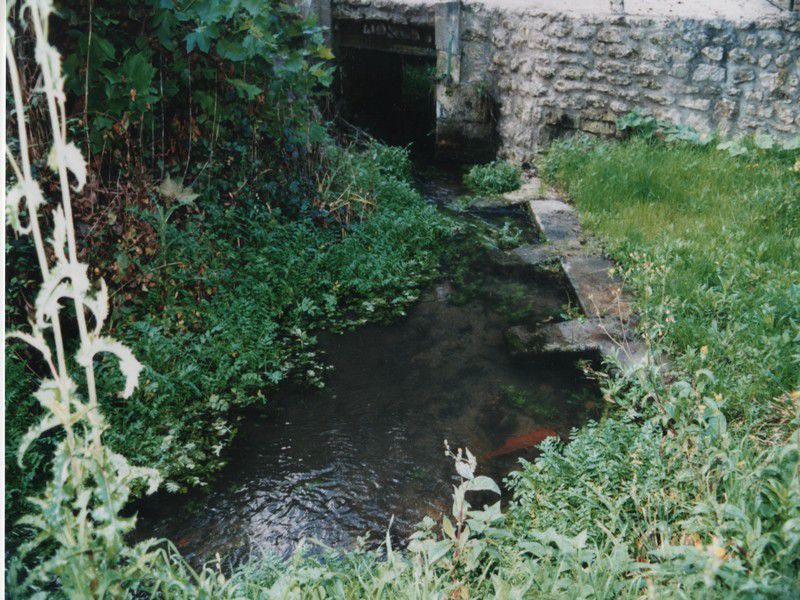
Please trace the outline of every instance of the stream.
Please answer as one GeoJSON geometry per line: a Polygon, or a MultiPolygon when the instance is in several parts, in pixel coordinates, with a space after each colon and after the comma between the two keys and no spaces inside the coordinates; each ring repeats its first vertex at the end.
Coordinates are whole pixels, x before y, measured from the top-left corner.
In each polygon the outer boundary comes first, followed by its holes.
{"type": "MultiPolygon", "coordinates": [[[[595,415],[596,389],[584,378],[573,357],[513,358],[503,336],[509,326],[558,318],[570,300],[566,285],[557,277],[475,263],[466,278],[455,282],[446,270],[409,310],[407,316],[391,324],[368,324],[342,334],[319,334],[319,347],[332,368],[324,389],[283,389],[274,394],[266,408],[246,414],[227,457],[228,462],[207,491],[183,496],[160,494],[140,505],[136,538],[167,537],[196,565],[219,555],[234,565],[263,550],[287,558],[303,539],[310,551],[321,548],[311,540],[339,549],[351,548],[368,532],[373,545],[382,542],[393,516],[390,535],[400,546],[424,516],[438,517],[449,510],[453,483],[457,483],[452,461],[444,456],[443,440],[447,439],[454,448],[466,446],[479,458],[478,472],[501,481],[521,458],[534,459],[536,448],[507,453],[498,452],[509,440],[547,428],[566,438],[570,430],[595,415]]],[[[429,168],[417,169],[417,187],[429,201],[445,209],[462,192],[458,170],[429,168]]],[[[493,227],[515,227],[524,234],[520,244],[534,241],[533,229],[522,207],[470,213],[464,219],[477,219],[493,227]]]]}

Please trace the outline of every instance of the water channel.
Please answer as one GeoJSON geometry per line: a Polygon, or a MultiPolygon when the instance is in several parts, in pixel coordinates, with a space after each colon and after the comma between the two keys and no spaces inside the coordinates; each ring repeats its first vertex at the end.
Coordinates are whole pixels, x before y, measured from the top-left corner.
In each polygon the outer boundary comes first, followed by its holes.
{"type": "MultiPolygon", "coordinates": [[[[234,564],[263,550],[287,557],[301,540],[316,540],[341,550],[353,547],[359,537],[369,533],[376,544],[383,538],[393,516],[392,536],[400,546],[424,515],[436,517],[448,509],[455,477],[451,461],[444,456],[443,439],[458,447],[467,446],[479,457],[479,472],[501,481],[522,457],[532,460],[538,452],[534,447],[504,454],[504,444],[537,431],[552,430],[563,436],[594,413],[595,390],[582,375],[574,357],[518,358],[511,355],[503,334],[509,326],[558,319],[570,300],[566,285],[557,277],[495,267],[483,256],[456,280],[447,269],[400,321],[387,325],[369,324],[342,334],[319,334],[319,344],[332,368],[324,389],[283,389],[274,394],[267,408],[245,414],[236,440],[227,453],[228,463],[207,491],[186,497],[162,494],[140,506],[137,537],[166,537],[174,541],[189,559],[197,564],[219,554],[234,564]]],[[[458,170],[429,167],[417,171],[417,189],[445,211],[462,191],[458,170]]],[[[534,241],[533,229],[521,208],[471,212],[460,217],[521,234],[520,243],[534,241]]]]}

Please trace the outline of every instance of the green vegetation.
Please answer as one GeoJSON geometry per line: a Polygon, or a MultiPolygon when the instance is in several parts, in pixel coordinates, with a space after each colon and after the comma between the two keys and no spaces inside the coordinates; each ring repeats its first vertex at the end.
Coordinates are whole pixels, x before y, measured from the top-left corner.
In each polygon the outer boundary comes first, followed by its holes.
{"type": "Polygon", "coordinates": [[[710,147],[682,143],[666,144],[635,137],[623,143],[574,140],[554,146],[542,166],[544,176],[574,197],[586,226],[600,236],[638,297],[643,317],[641,330],[656,351],[669,353],[670,373],[607,381],[605,399],[618,407],[616,417],[582,430],[565,450],[549,447],[542,458],[513,477],[516,521],[538,529],[554,528],[567,535],[586,531],[604,558],[593,570],[598,581],[608,576],[630,585],[645,573],[658,594],[783,596],[798,588],[800,530],[797,526],[800,386],[800,286],[800,179],[796,168],[797,152],[753,148],[746,157],[734,158],[710,147]],[[624,565],[623,572],[612,570],[613,563],[624,565]]]}
{"type": "MultiPolygon", "coordinates": [[[[515,500],[504,514],[498,504],[472,508],[473,492],[499,493],[494,481],[477,475],[474,456],[447,451],[458,471],[451,519],[422,521],[406,552],[359,550],[312,559],[299,552],[290,562],[258,557],[227,576],[213,565],[194,572],[169,542],[126,544],[134,519],[122,515],[131,494],[154,488],[164,476],[170,489],[207,482],[235,428],[236,409],[267,399],[271,387],[290,378],[319,385],[324,368],[314,354],[314,331],[399,315],[435,271],[450,227],[409,187],[406,152],[372,144],[342,150],[330,141],[312,103],[331,76],[318,30],[287,5],[257,2],[91,3],[79,13],[66,12],[68,88],[62,93],[57,51],[47,45],[48,2],[33,0],[27,10],[24,38],[9,40],[13,106],[8,153],[14,179],[8,192],[10,228],[9,316],[28,336],[7,351],[7,517],[23,515],[13,532],[26,542],[7,555],[9,596],[237,598],[290,597],[792,597],[800,587],[800,166],[796,149],[758,139],[726,153],[645,119],[629,127],[643,133],[621,143],[577,140],[555,145],[542,164],[543,176],[575,197],[587,226],[603,240],[640,302],[640,329],[656,355],[669,354],[667,370],[654,365],[629,376],[600,374],[609,415],[573,433],[570,445],[548,439],[540,458],[509,477],[515,500]],[[21,64],[22,82],[14,60],[35,46],[38,63],[21,64]],[[20,215],[42,221],[44,236],[23,226],[20,215]],[[50,118],[55,132],[68,131],[67,139],[50,140],[50,118]],[[108,274],[111,299],[95,279],[108,274]],[[69,170],[76,196],[65,188],[69,170]],[[31,442],[20,463],[16,451],[31,442]]],[[[513,167],[495,162],[470,174],[478,193],[498,193],[520,179],[513,167]]]]}
{"type": "Polygon", "coordinates": [[[701,368],[712,368],[716,379],[715,390],[725,396],[726,412],[758,421],[771,418],[773,409],[769,399],[800,387],[800,372],[794,331],[800,315],[798,266],[800,262],[800,180],[792,168],[797,152],[758,152],[746,158],[730,158],[710,147],[652,144],[637,138],[620,145],[579,141],[562,144],[553,150],[543,166],[546,176],[564,186],[579,206],[584,224],[601,236],[629,283],[647,303],[650,337],[657,338],[682,369],[691,374],[701,368]]]}
{"type": "Polygon", "coordinates": [[[464,182],[476,195],[489,195],[505,193],[518,189],[521,184],[521,169],[503,160],[497,160],[483,165],[474,165],[464,177],[464,182]]]}
{"type": "MultiPolygon", "coordinates": [[[[191,117],[200,132],[213,136],[192,140],[170,133],[173,152],[128,138],[138,165],[102,162],[116,155],[118,138],[105,141],[107,154],[95,157],[89,183],[73,201],[74,213],[87,225],[76,230],[98,273],[107,277],[115,309],[109,326],[145,366],[137,392],[123,402],[114,395],[120,380],[113,361],[97,360],[100,402],[109,425],[104,440],[133,463],[158,468],[169,491],[205,484],[222,463],[221,452],[233,437],[242,407],[267,402],[275,387],[288,379],[304,385],[322,385],[327,367],[316,358],[314,332],[396,317],[416,298],[418,287],[435,275],[450,225],[411,188],[408,151],[367,141],[341,148],[327,136],[311,103],[322,73],[311,59],[327,55],[316,27],[299,19],[294,7],[273,6],[274,13],[259,9],[257,19],[241,21],[246,13],[216,12],[222,3],[193,3],[185,14],[171,5],[155,9],[155,21],[167,19],[172,37],[190,36],[185,25],[199,19],[220,25],[214,48],[230,48],[225,36],[238,36],[239,43],[264,51],[242,72],[274,89],[275,103],[263,107],[264,97],[240,98],[218,81],[220,95],[230,102],[205,118],[202,107],[195,106],[191,117]],[[130,168],[140,173],[126,185],[132,196],[115,195],[98,184],[109,171],[119,180],[131,177],[130,168]],[[259,35],[274,28],[273,55],[247,36],[259,35]],[[168,167],[160,186],[155,178],[161,166],[168,167]],[[194,187],[184,186],[182,172],[187,169],[194,187]],[[286,61],[296,61],[291,73],[285,71],[286,61]],[[194,154],[192,164],[184,164],[188,151],[194,154]],[[239,23],[235,35],[226,28],[239,23]],[[152,161],[156,169],[140,171],[152,161]],[[99,201],[105,210],[91,208],[99,201]]],[[[45,365],[24,343],[13,341],[6,347],[7,457],[6,515],[12,524],[31,506],[24,500],[41,492],[49,476],[50,459],[60,434],[52,431],[38,438],[26,452],[24,466],[17,465],[16,453],[28,429],[47,412],[31,394],[45,365]]],[[[175,94],[150,98],[148,105],[113,103],[114,85],[100,86],[89,77],[90,107],[108,105],[116,126],[139,122],[142,135],[180,117],[181,94],[198,95],[177,78],[175,94]]],[[[8,303],[9,327],[24,327],[38,271],[31,237],[8,232],[8,303]]],[[[92,53],[103,48],[108,61],[91,63],[104,72],[116,72],[129,62],[107,45],[123,40],[143,8],[94,3],[92,53]],[[115,25],[123,28],[120,37],[110,34],[115,25]]],[[[194,83],[207,82],[208,68],[226,57],[188,45],[182,69],[196,68],[194,83]]],[[[143,29],[147,47],[132,50],[158,65],[165,59],[149,47],[165,32],[143,29]]],[[[86,155],[96,139],[105,139],[103,120],[90,112],[86,155]]],[[[30,144],[31,159],[45,186],[51,186],[39,144],[30,144]]],[[[78,36],[79,44],[64,66],[83,61],[87,38],[78,36]]],[[[29,527],[10,528],[11,547],[28,537],[29,527]]],[[[159,49],[171,58],[182,53],[184,46],[173,43],[159,49]]],[[[41,128],[31,127],[45,148],[51,143],[41,128]]],[[[20,141],[12,136],[10,144],[19,161],[20,141]]],[[[165,60],[165,79],[179,65],[165,60]]],[[[67,84],[67,93],[83,93],[71,83],[67,84]]],[[[81,23],[79,15],[69,13],[76,28],[81,23]]],[[[37,126],[38,112],[27,116],[37,126]]],[[[22,91],[34,82],[22,79],[22,91]]],[[[86,140],[79,127],[74,138],[86,140]]]]}
{"type": "MultiPolygon", "coordinates": [[[[602,237],[638,296],[642,317],[641,329],[656,354],[670,351],[669,372],[654,367],[627,378],[617,375],[602,380],[610,415],[573,433],[569,445],[553,440],[543,443],[543,455],[509,478],[515,497],[509,512],[478,534],[483,542],[476,570],[454,564],[446,544],[428,554],[410,553],[385,560],[365,551],[324,559],[299,559],[287,565],[255,560],[229,580],[225,593],[256,597],[264,587],[298,593],[362,597],[454,596],[607,597],[792,597],[800,585],[800,487],[800,427],[798,381],[798,235],[796,153],[757,151],[747,159],[733,158],[712,148],[634,139],[624,142],[567,142],[553,147],[542,168],[550,182],[568,188],[582,209],[587,225],[602,237]]],[[[447,540],[448,526],[443,524],[440,542],[447,540]]]]}

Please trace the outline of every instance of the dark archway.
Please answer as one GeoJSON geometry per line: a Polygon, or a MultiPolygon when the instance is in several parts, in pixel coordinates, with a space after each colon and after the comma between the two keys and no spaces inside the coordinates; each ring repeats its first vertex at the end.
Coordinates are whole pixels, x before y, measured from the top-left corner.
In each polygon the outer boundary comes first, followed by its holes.
{"type": "Polygon", "coordinates": [[[342,117],[352,124],[362,128],[382,141],[395,145],[411,145],[412,151],[416,156],[433,157],[436,131],[435,99],[435,62],[432,57],[409,55],[387,51],[358,48],[340,48],[339,53],[339,97],[342,117]]]}

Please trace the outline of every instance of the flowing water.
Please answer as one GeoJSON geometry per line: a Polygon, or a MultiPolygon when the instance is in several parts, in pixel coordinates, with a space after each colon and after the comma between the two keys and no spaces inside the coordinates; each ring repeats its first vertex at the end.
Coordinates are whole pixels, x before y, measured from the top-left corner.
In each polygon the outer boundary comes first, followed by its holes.
{"type": "MultiPolygon", "coordinates": [[[[273,396],[267,408],[245,415],[237,438],[228,453],[228,463],[207,492],[189,497],[161,495],[141,505],[137,537],[166,537],[176,542],[188,558],[198,564],[219,554],[236,563],[263,549],[287,557],[302,539],[315,540],[340,549],[353,548],[358,537],[370,533],[375,543],[383,539],[393,516],[391,535],[399,545],[426,514],[435,517],[448,510],[455,476],[451,460],[444,457],[443,439],[455,447],[468,446],[479,458],[479,472],[501,481],[521,457],[534,458],[535,448],[482,459],[515,438],[548,428],[564,436],[592,413],[596,392],[580,373],[573,356],[532,360],[511,357],[503,335],[508,326],[557,318],[570,298],[561,280],[477,263],[457,282],[445,273],[409,310],[406,317],[390,325],[367,325],[346,333],[319,335],[320,346],[333,369],[323,390],[286,389],[273,396]]],[[[459,192],[458,175],[442,169],[419,173],[418,187],[432,202],[447,206],[459,192]]],[[[524,213],[505,210],[468,215],[498,228],[508,222],[532,232],[524,213]]],[[[521,242],[534,239],[527,232],[521,242]]]]}

